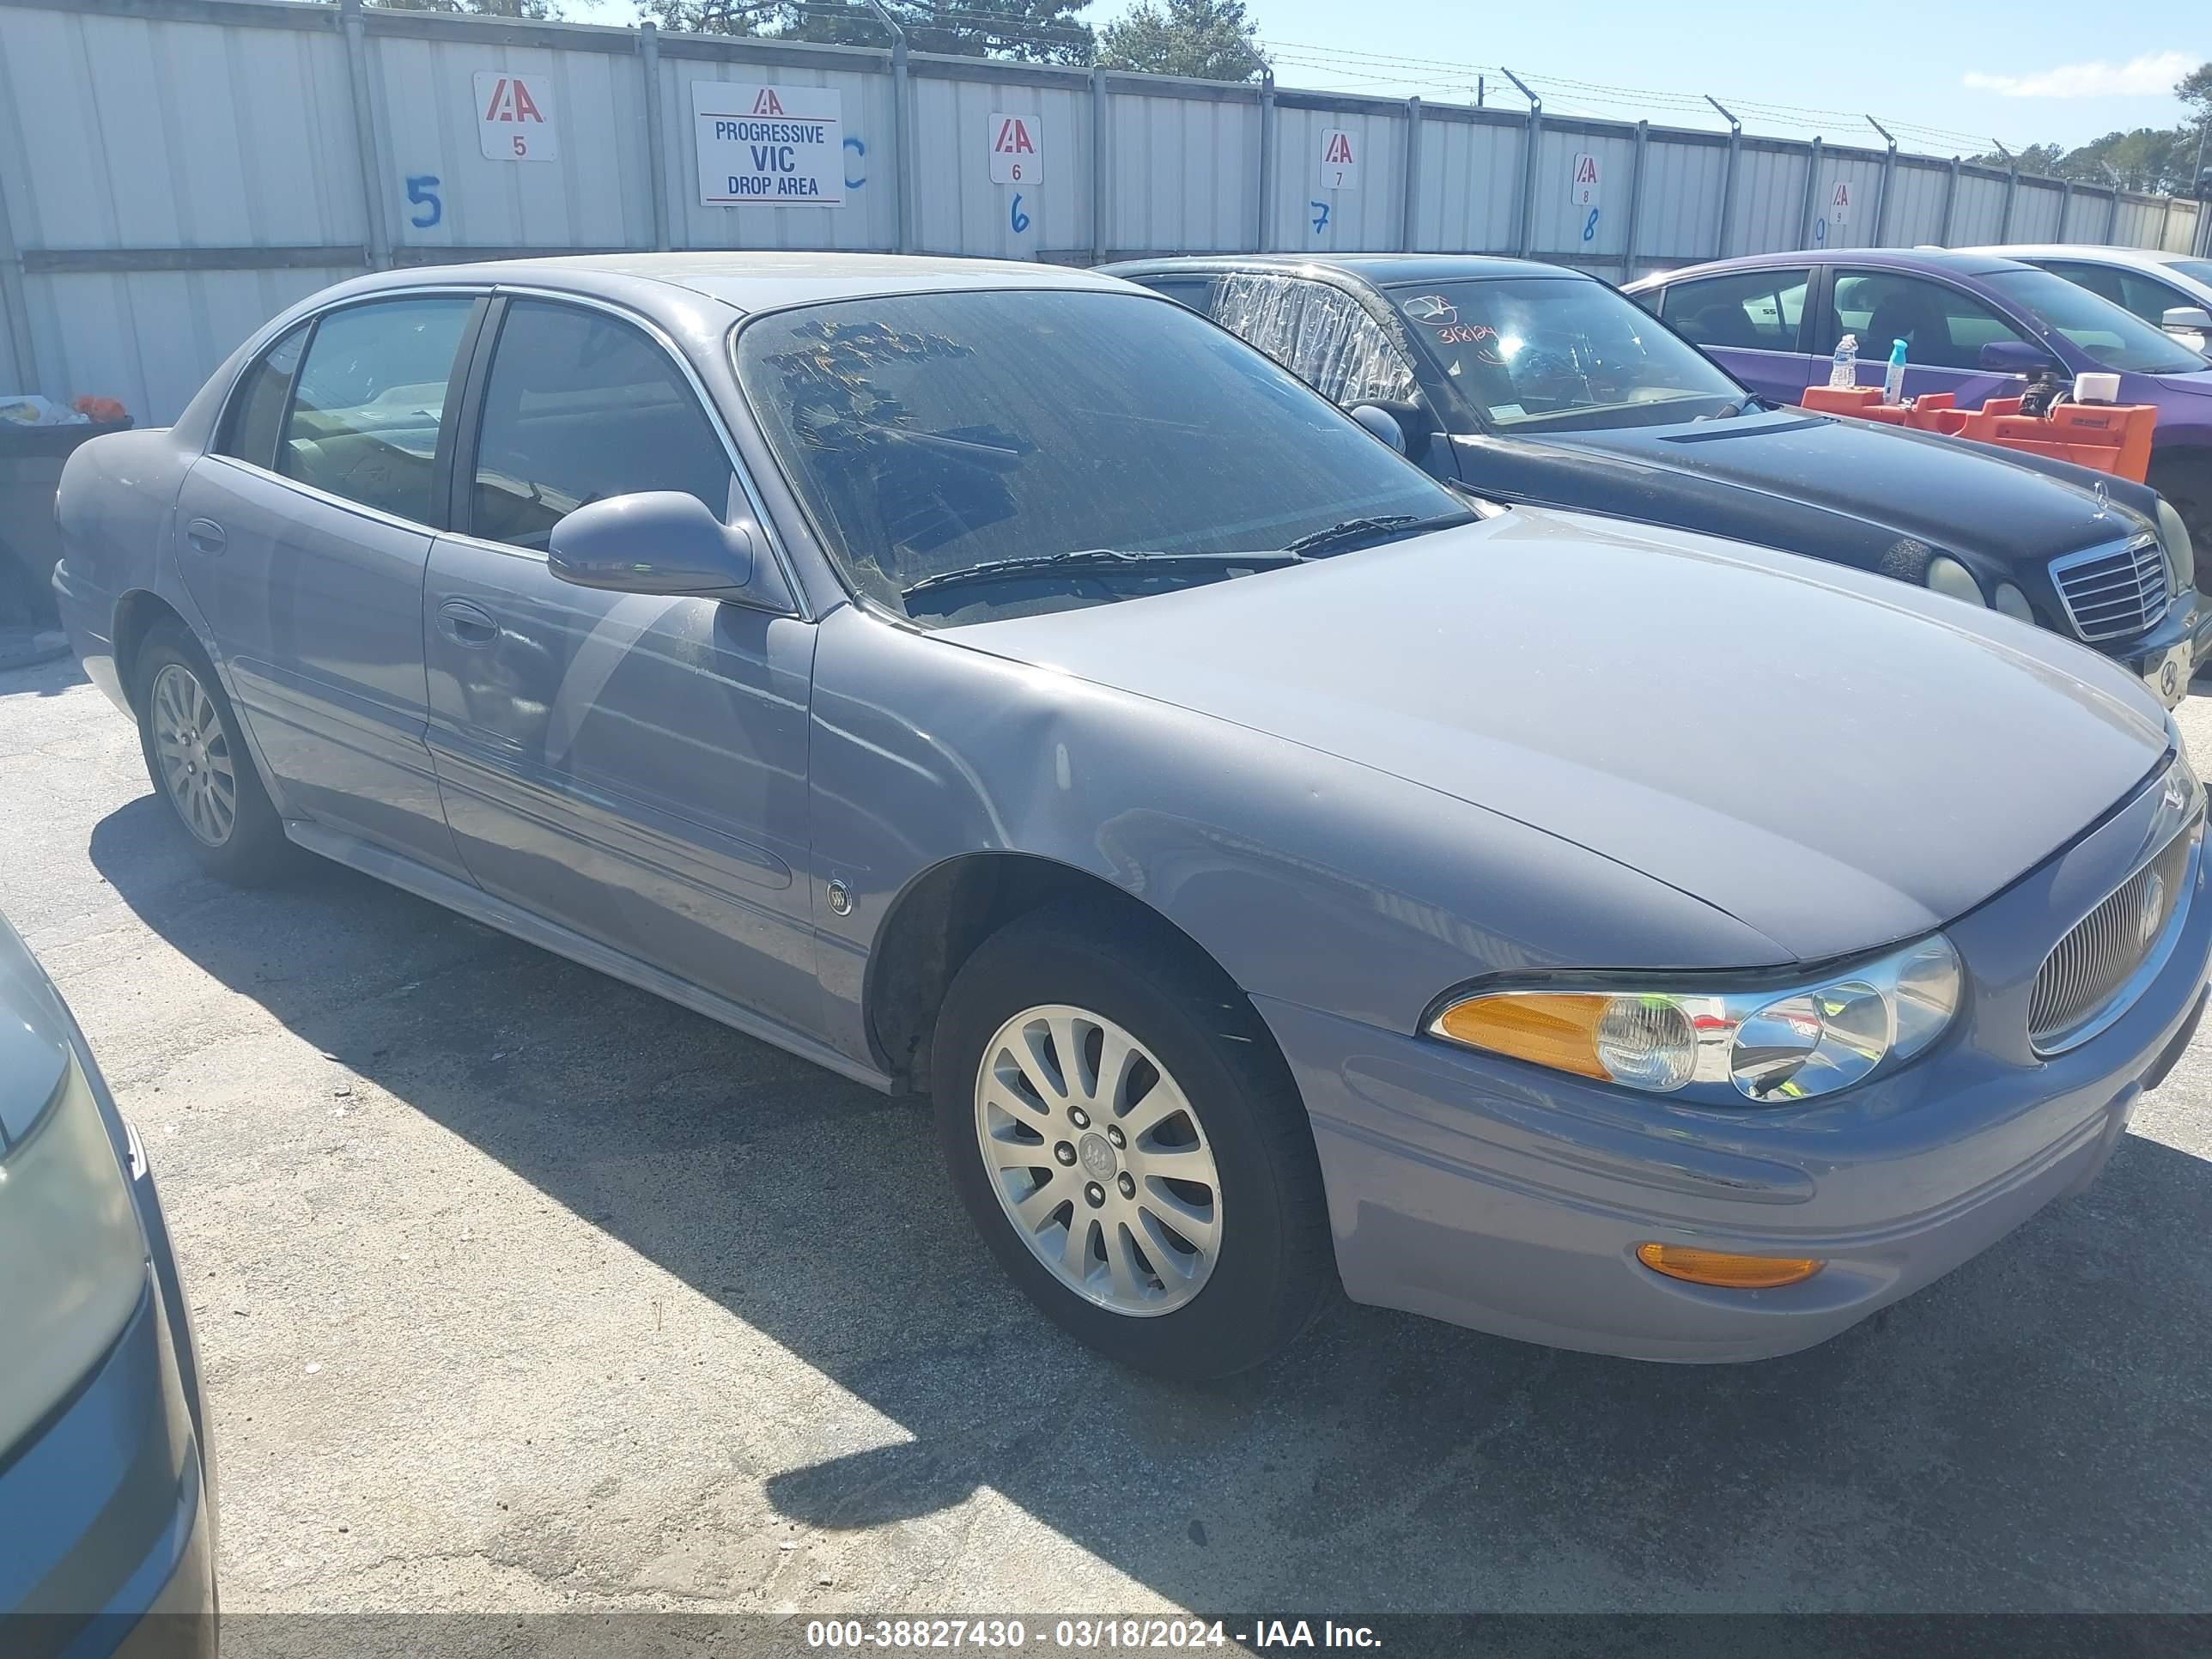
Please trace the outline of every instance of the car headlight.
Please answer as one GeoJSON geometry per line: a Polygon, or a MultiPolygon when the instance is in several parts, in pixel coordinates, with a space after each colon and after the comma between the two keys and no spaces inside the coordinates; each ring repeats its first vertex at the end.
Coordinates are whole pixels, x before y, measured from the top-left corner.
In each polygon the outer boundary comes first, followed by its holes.
{"type": "Polygon", "coordinates": [[[2022,590],[2010,583],[1999,583],[1991,596],[1991,606],[1999,612],[2023,622],[2033,623],[2034,620],[2032,606],[2022,590]]]}
{"type": "Polygon", "coordinates": [[[1932,590],[1978,606],[1987,606],[1988,601],[1974,576],[1964,565],[1954,559],[1940,555],[1930,560],[1924,579],[1926,586],[1932,590]]]}
{"type": "Polygon", "coordinates": [[[2157,501],[2155,513],[2158,538],[2171,566],[2175,592],[2183,592],[2195,585],[2194,548],[2188,529],[2176,509],[2161,496],[2157,501]]]}
{"type": "Polygon", "coordinates": [[[1832,1092],[1920,1054],[1947,1029],[1962,1001],[1963,974],[1956,951],[1940,933],[1864,964],[1800,981],[1696,988],[1692,975],[1670,987],[1666,975],[1622,975],[1561,988],[1516,988],[1480,993],[1447,1003],[1427,1024],[1432,1036],[1576,1075],[1661,1094],[1700,1086],[1722,1101],[1734,1096],[1760,1104],[1788,1104],[1832,1092]]]}
{"type": "Polygon", "coordinates": [[[89,1373],[137,1306],[145,1285],[146,1247],[129,1185],[90,1077],[77,1054],[58,999],[4,921],[0,919],[0,1329],[8,1333],[7,1360],[0,1368],[0,1449],[12,1445],[89,1373]]]}

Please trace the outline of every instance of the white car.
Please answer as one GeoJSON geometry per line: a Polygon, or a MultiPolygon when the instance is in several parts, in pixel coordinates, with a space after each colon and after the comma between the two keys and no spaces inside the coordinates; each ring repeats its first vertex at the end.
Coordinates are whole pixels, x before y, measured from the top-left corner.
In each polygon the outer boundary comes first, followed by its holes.
{"type": "Polygon", "coordinates": [[[2212,258],[2130,247],[2052,244],[1994,246],[1959,251],[2002,256],[2040,267],[2095,293],[2165,331],[2192,350],[2212,353],[2212,258]]]}

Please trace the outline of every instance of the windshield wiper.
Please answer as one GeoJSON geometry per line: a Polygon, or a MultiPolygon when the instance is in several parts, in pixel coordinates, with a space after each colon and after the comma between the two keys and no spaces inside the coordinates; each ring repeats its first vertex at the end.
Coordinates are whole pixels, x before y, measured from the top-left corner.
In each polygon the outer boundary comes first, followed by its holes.
{"type": "Polygon", "coordinates": [[[1350,519],[1288,543],[1283,552],[1302,556],[1326,550],[1340,550],[1385,536],[1394,539],[1476,521],[1477,514],[1462,513],[1441,514],[1425,520],[1410,513],[1350,519]]]}
{"type": "Polygon", "coordinates": [[[1294,548],[1234,553],[1199,553],[1097,548],[1073,550],[1055,554],[993,561],[926,576],[903,590],[904,596],[1005,578],[1054,571],[1109,570],[1118,572],[1179,568],[1270,568],[1302,561],[1303,555],[1294,548]]]}

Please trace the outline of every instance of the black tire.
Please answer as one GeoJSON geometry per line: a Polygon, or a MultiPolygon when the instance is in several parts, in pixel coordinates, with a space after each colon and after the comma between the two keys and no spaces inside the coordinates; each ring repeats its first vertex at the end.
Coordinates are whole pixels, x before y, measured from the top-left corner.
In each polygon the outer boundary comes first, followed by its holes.
{"type": "Polygon", "coordinates": [[[261,781],[219,678],[197,641],[177,622],[163,622],[152,628],[140,647],[133,668],[133,694],[143,754],[150,780],[199,862],[212,874],[238,885],[258,885],[274,881],[296,866],[296,852],[261,781]],[[161,761],[161,711],[157,709],[156,686],[165,669],[179,671],[205,694],[208,718],[202,747],[206,757],[228,767],[234,785],[227,827],[202,816],[198,823],[173,787],[161,761]]]}
{"type": "Polygon", "coordinates": [[[1259,1366],[1291,1344],[1314,1319],[1335,1275],[1327,1207],[1309,1118],[1280,1053],[1244,996],[1187,943],[1107,907],[1075,902],[1030,913],[984,941],[958,972],[940,1012],[933,1048],[933,1092],[940,1145],[953,1185],[990,1249],[1011,1278],[1063,1329],[1123,1364],[1172,1378],[1199,1381],[1259,1366]],[[1114,1021],[1157,1058],[1198,1117],[1218,1176],[1220,1231],[1212,1267],[1193,1295],[1171,1310],[1146,1316],[1116,1311],[1088,1300],[1036,1255],[1006,1211],[979,1146],[977,1093],[986,1048],[1013,1017],[1043,1004],[1069,1004],[1114,1021]]]}
{"type": "Polygon", "coordinates": [[[2197,455],[2152,464],[2147,482],[2172,506],[2189,532],[2197,565],[2197,578],[2200,591],[2212,592],[2205,584],[2212,581],[2212,459],[2197,455]]]}

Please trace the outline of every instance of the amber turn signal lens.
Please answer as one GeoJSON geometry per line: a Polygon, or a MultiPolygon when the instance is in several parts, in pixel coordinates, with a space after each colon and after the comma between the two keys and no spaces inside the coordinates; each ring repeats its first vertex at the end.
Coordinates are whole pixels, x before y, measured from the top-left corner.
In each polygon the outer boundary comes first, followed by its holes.
{"type": "Polygon", "coordinates": [[[1820,1259],[1763,1257],[1650,1242],[1637,1247],[1638,1260],[1656,1272],[1692,1283],[1728,1289],[1757,1289],[1773,1288],[1802,1282],[1818,1273],[1826,1264],[1820,1259]]]}
{"type": "Polygon", "coordinates": [[[1440,1033],[1468,1045],[1587,1078],[1604,1079],[1609,1075],[1598,1056],[1595,1035],[1611,996],[1605,994],[1565,994],[1536,995],[1503,995],[1476,998],[1449,1007],[1435,1023],[1440,1033]]]}

